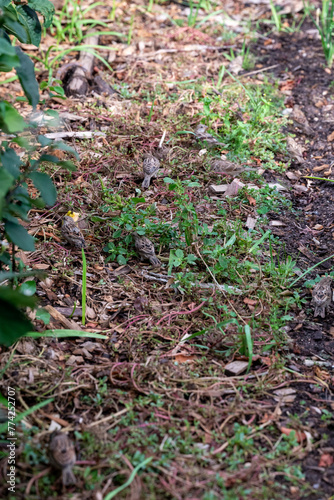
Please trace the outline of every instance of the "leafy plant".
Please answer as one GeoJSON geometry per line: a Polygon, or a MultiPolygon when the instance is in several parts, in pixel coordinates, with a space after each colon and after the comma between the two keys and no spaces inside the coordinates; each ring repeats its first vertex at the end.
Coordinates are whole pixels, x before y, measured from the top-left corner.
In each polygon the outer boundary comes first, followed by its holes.
{"type": "MultiPolygon", "coordinates": [[[[41,172],[40,167],[50,163],[72,170],[76,169],[71,161],[60,161],[52,152],[59,148],[77,154],[69,147],[62,143],[53,142],[41,135],[29,139],[20,135],[23,131],[36,126],[33,122],[27,123],[17,110],[8,101],[0,101],[0,129],[5,134],[10,134],[9,138],[2,141],[0,147],[0,239],[1,243],[0,254],[0,303],[0,344],[9,345],[22,335],[32,329],[31,323],[25,316],[21,309],[35,306],[36,300],[31,294],[27,294],[27,286],[13,288],[19,278],[34,274],[16,270],[17,264],[15,254],[16,247],[26,251],[34,251],[35,247],[33,238],[21,223],[21,221],[27,222],[29,210],[33,207],[53,206],[56,200],[56,190],[51,179],[45,172],[41,172]],[[14,146],[20,146],[25,152],[23,157],[18,156],[14,146]],[[29,187],[32,183],[39,195],[31,194],[29,187]],[[4,286],[5,281],[11,281],[12,285],[4,286]],[[11,256],[9,250],[9,243],[11,247],[11,256]]],[[[8,72],[14,68],[29,104],[35,109],[39,101],[39,90],[32,61],[18,46],[12,46],[9,35],[13,35],[21,42],[39,45],[42,31],[37,12],[43,15],[45,21],[44,26],[50,26],[54,9],[53,5],[47,0],[31,0],[26,4],[20,4],[6,0],[2,4],[0,19],[0,72],[8,72]]]]}
{"type": "MultiPolygon", "coordinates": [[[[105,4],[102,2],[95,2],[84,9],[81,3],[71,0],[65,0],[64,4],[61,10],[54,16],[53,23],[55,30],[55,35],[58,42],[68,41],[70,43],[81,44],[85,37],[93,35],[93,29],[98,26],[104,28],[108,28],[108,24],[102,21],[94,19],[86,19],[88,13],[97,7],[105,4]],[[89,34],[85,35],[83,30],[89,28],[89,34]]],[[[108,31],[103,34],[124,37],[125,35],[118,32],[108,31]]]]}
{"type": "Polygon", "coordinates": [[[279,13],[278,9],[276,9],[275,5],[273,1],[274,0],[270,0],[270,6],[272,13],[273,22],[275,25],[277,31],[280,32],[282,29],[282,17],[279,13]]]}
{"type": "Polygon", "coordinates": [[[333,63],[334,51],[334,44],[333,35],[334,23],[333,19],[334,11],[334,0],[322,0],[322,8],[319,16],[319,8],[317,12],[318,13],[316,21],[311,14],[311,17],[320,35],[323,50],[328,66],[331,67],[333,63]]]}

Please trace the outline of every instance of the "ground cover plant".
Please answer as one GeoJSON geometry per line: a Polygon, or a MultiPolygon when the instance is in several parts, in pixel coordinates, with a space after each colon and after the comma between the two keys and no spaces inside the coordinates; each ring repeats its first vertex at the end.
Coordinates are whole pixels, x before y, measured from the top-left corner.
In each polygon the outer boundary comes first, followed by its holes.
{"type": "MultiPolygon", "coordinates": [[[[4,232],[3,272],[22,271],[15,284],[22,297],[38,295],[38,309],[24,301],[15,305],[29,318],[30,336],[3,342],[0,360],[3,416],[9,411],[8,395],[16,402],[15,493],[5,485],[2,493],[17,498],[36,498],[219,499],[330,499],[333,491],[333,341],[331,304],[324,318],[313,318],[312,290],[323,276],[332,276],[332,185],[332,129],[333,93],[331,61],[323,50],[322,30],[329,28],[330,2],[298,6],[271,2],[264,6],[204,1],[183,5],[172,2],[72,2],[57,2],[53,26],[44,27],[39,51],[23,45],[26,56],[33,57],[40,94],[37,108],[45,114],[33,131],[39,142],[27,153],[27,147],[3,128],[3,147],[11,147],[23,164],[17,165],[23,174],[32,164],[52,180],[58,195],[44,205],[26,204],[21,226],[35,245],[25,249],[4,232]],[[69,436],[70,467],[55,467],[51,432],[61,430],[69,436]],[[87,94],[79,97],[68,92],[69,82],[82,63],[81,51],[94,59],[91,72],[86,70],[79,79],[87,79],[87,94]],[[148,188],[143,188],[143,157],[159,158],[160,166],[148,188]],[[155,267],[135,243],[135,233],[152,241],[160,267],[155,267]],[[287,147],[287,137],[292,135],[302,152],[287,147]],[[84,41],[98,31],[98,42],[87,48],[84,41]],[[52,163],[45,156],[44,147],[53,148],[52,163]],[[75,483],[60,471],[74,473],[75,483]],[[44,117],[57,115],[58,124],[44,117]],[[61,226],[66,216],[69,230],[61,226]]],[[[0,87],[1,99],[26,118],[31,111],[28,100],[22,98],[15,73],[8,72],[0,87]]],[[[8,473],[8,422],[2,423],[2,476],[8,473]]],[[[33,201],[40,186],[28,182],[25,190],[33,201]]]]}

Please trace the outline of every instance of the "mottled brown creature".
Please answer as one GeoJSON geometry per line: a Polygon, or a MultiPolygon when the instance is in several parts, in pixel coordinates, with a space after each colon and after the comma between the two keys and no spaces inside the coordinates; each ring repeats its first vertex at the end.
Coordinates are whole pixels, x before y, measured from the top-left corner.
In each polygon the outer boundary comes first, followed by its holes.
{"type": "Polygon", "coordinates": [[[136,250],[139,255],[141,260],[149,260],[151,264],[155,267],[159,267],[161,264],[160,260],[156,257],[155,253],[155,249],[153,244],[150,239],[145,236],[138,235],[135,231],[133,234],[135,241],[135,246],[136,250]]]}
{"type": "Polygon", "coordinates": [[[303,133],[306,135],[310,136],[314,134],[313,130],[310,126],[308,121],[305,115],[299,106],[295,105],[291,114],[291,117],[295,126],[303,133]]]}
{"type": "Polygon", "coordinates": [[[203,124],[199,124],[195,130],[195,133],[196,139],[206,144],[207,146],[212,147],[222,145],[217,138],[216,138],[211,134],[206,131],[208,127],[207,126],[203,124]]]}
{"type": "Polygon", "coordinates": [[[246,167],[237,163],[236,163],[226,160],[218,158],[214,158],[210,161],[210,165],[213,171],[218,172],[223,172],[230,175],[237,175],[245,171],[256,171],[256,169],[250,167],[246,167]]]}
{"type": "Polygon", "coordinates": [[[332,287],[331,289],[332,281],[332,277],[325,277],[320,280],[320,282],[316,284],[312,292],[312,304],[315,308],[314,313],[314,317],[321,316],[319,317],[324,318],[326,313],[326,308],[328,308],[332,301],[332,287]]]}
{"type": "Polygon", "coordinates": [[[80,230],[71,216],[67,214],[63,219],[63,223],[61,229],[61,233],[64,239],[74,247],[80,249],[86,247],[85,241],[83,236],[80,230]]]}
{"type": "Polygon", "coordinates": [[[144,179],[142,185],[142,187],[146,189],[150,186],[151,178],[157,174],[159,170],[160,166],[160,162],[158,158],[157,158],[151,154],[148,154],[144,156],[143,165],[143,169],[144,179]]]}
{"type": "Polygon", "coordinates": [[[291,136],[287,137],[287,150],[291,159],[293,159],[300,163],[302,163],[305,161],[303,155],[304,151],[305,153],[305,148],[304,148],[296,142],[291,136]]]}
{"type": "Polygon", "coordinates": [[[49,446],[49,455],[50,463],[57,469],[61,470],[62,474],[62,482],[64,486],[67,486],[76,483],[76,479],[72,471],[72,467],[73,467],[76,461],[76,455],[74,446],[72,442],[66,434],[62,432],[56,431],[51,436],[49,446]]]}

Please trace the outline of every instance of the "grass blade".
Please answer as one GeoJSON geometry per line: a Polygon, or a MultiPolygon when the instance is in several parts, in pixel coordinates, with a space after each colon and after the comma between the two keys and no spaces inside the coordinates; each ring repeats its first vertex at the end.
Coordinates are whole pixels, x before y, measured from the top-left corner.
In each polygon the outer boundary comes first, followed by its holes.
{"type": "Polygon", "coordinates": [[[83,247],[82,250],[82,258],[83,266],[82,285],[82,324],[85,325],[86,305],[86,288],[87,269],[85,253],[83,247]]]}

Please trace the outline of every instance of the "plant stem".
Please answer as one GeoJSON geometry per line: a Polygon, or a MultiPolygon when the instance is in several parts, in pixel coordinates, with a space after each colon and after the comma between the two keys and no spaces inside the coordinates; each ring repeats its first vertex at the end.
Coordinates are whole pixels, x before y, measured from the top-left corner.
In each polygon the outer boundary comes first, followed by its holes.
{"type": "Polygon", "coordinates": [[[83,266],[82,279],[82,321],[83,327],[85,324],[86,304],[86,283],[87,269],[85,253],[83,247],[82,249],[82,262],[83,266]]]}

